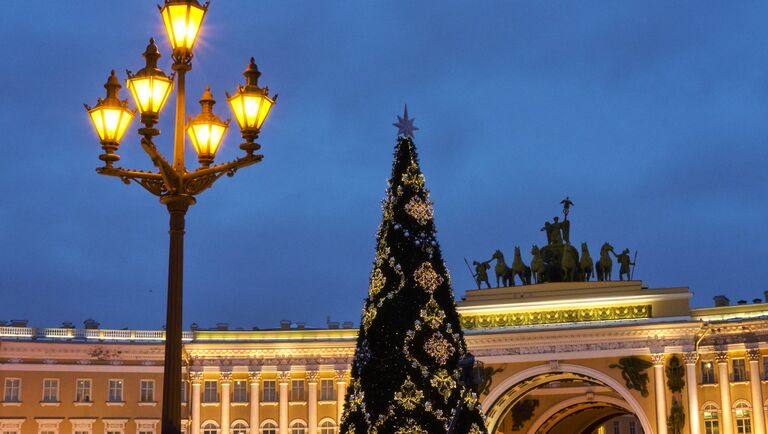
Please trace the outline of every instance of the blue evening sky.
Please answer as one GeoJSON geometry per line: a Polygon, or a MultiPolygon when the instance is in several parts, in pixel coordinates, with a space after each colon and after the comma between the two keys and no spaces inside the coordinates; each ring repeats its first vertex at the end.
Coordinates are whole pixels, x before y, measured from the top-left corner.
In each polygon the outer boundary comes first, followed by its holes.
{"type": "MultiPolygon", "coordinates": [[[[768,256],[766,165],[768,155],[768,5],[764,2],[400,1],[213,0],[188,78],[188,111],[195,114],[204,85],[211,84],[221,117],[231,117],[223,92],[233,91],[250,56],[255,56],[265,84],[281,95],[260,136],[265,162],[224,179],[200,197],[187,218],[184,324],[274,327],[282,318],[322,326],[327,318],[358,321],[367,286],[396,133],[393,123],[406,102],[420,129],[415,138],[435,206],[438,234],[458,296],[474,285],[462,259],[486,259],[499,247],[510,257],[515,244],[524,248],[543,243],[541,224],[560,212],[559,200],[568,194],[574,201],[571,235],[574,242],[588,241],[594,258],[602,241],[639,251],[636,275],[652,287],[691,286],[694,306],[711,305],[714,294],[727,294],[732,300],[760,298],[768,285],[762,271],[768,256]]],[[[159,328],[164,322],[168,243],[166,210],[142,188],[95,174],[100,147],[81,103],[94,104],[110,71],[139,70],[148,37],[155,36],[164,55],[159,65],[170,72],[169,48],[154,1],[4,2],[0,16],[3,61],[0,71],[0,127],[3,153],[0,162],[0,319],[25,318],[39,328],[93,317],[109,328],[159,328]]],[[[138,144],[135,122],[119,150],[123,167],[153,168],[138,144]]],[[[169,153],[174,100],[163,112],[158,147],[169,153]]],[[[231,128],[217,161],[239,156],[239,132],[231,128]]]]}

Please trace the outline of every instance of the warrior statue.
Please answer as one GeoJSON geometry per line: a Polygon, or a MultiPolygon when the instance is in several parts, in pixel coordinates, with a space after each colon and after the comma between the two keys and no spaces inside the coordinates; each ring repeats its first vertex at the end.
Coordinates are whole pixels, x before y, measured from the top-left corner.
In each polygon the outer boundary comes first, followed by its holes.
{"type": "Polygon", "coordinates": [[[624,277],[626,274],[627,280],[630,280],[630,272],[631,266],[636,265],[630,259],[630,250],[626,248],[619,255],[612,251],[616,259],[620,266],[619,275],[621,281],[624,277]]]}
{"type": "Polygon", "coordinates": [[[475,269],[475,273],[473,273],[478,289],[481,289],[481,283],[485,282],[488,288],[492,288],[489,282],[488,273],[488,269],[490,268],[490,264],[491,260],[487,261],[479,262],[474,260],[473,263],[475,269]]]}

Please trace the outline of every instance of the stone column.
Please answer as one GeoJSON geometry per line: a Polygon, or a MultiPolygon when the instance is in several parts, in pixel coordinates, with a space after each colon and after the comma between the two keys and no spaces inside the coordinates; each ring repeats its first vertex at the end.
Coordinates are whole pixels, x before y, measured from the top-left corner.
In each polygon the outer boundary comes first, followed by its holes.
{"type": "Polygon", "coordinates": [[[763,406],[763,398],[761,382],[759,371],[759,367],[760,353],[758,349],[751,349],[747,351],[750,368],[750,380],[751,394],[753,406],[753,420],[754,424],[753,429],[753,434],[766,434],[765,418],[763,406]]]}
{"type": "Polygon", "coordinates": [[[317,370],[307,371],[306,378],[308,389],[308,395],[307,399],[308,403],[308,434],[317,434],[318,424],[318,418],[317,411],[318,403],[317,386],[319,374],[317,370]]]}
{"type": "Polygon", "coordinates": [[[346,392],[347,374],[345,370],[336,370],[335,375],[337,386],[337,424],[340,425],[344,409],[344,405],[346,392]]]}
{"type": "Polygon", "coordinates": [[[664,367],[665,353],[656,353],[651,355],[654,369],[654,389],[656,408],[657,434],[667,434],[667,423],[666,400],[666,388],[664,374],[664,367]]]}
{"type": "Polygon", "coordinates": [[[696,366],[699,356],[697,352],[684,353],[684,358],[686,374],[686,384],[688,396],[688,408],[690,432],[692,434],[701,434],[701,427],[699,406],[698,399],[698,386],[696,372],[696,366]]]}
{"type": "Polygon", "coordinates": [[[259,389],[261,377],[261,372],[249,372],[250,394],[250,421],[249,419],[250,432],[255,434],[259,433],[260,419],[259,413],[260,409],[260,393],[259,389]]]}
{"type": "Polygon", "coordinates": [[[731,397],[730,394],[730,379],[728,371],[728,354],[726,351],[716,352],[716,359],[718,367],[718,380],[721,398],[722,424],[722,434],[734,434],[731,397]]]}
{"type": "Polygon", "coordinates": [[[290,371],[278,371],[279,393],[279,434],[288,434],[288,412],[289,408],[288,395],[288,384],[290,380],[290,371]]]}
{"type": "Polygon", "coordinates": [[[192,419],[191,424],[191,434],[200,434],[201,423],[200,419],[201,401],[201,396],[202,372],[190,372],[191,394],[191,415],[192,419]]]}
{"type": "Polygon", "coordinates": [[[232,376],[231,372],[221,372],[219,382],[221,386],[220,408],[221,412],[221,423],[220,434],[229,434],[230,430],[230,411],[231,389],[232,376]]]}

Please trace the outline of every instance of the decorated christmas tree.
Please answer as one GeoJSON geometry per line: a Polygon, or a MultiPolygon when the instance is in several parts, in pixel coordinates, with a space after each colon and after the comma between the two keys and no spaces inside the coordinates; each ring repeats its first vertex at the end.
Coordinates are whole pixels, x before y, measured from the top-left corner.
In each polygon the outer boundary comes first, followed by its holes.
{"type": "Polygon", "coordinates": [[[363,311],[350,383],[340,432],[347,434],[391,433],[428,434],[446,433],[453,421],[453,433],[478,434],[486,432],[476,393],[461,384],[461,370],[458,366],[459,360],[467,351],[457,312],[449,275],[436,238],[432,203],[420,168],[412,135],[414,128],[406,113],[396,125],[400,128],[389,185],[383,204],[383,218],[377,234],[377,245],[367,300],[363,311]]]}

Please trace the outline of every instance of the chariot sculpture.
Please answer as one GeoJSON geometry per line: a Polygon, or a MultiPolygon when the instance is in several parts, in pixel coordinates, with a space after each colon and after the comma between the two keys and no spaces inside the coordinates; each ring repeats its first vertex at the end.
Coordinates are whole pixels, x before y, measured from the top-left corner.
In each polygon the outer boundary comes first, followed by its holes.
{"type": "Polygon", "coordinates": [[[520,247],[515,245],[513,260],[511,266],[506,263],[504,255],[501,250],[496,250],[487,261],[474,261],[475,272],[470,268],[479,290],[483,282],[490,288],[487,270],[491,268],[490,263],[495,261],[494,272],[497,287],[534,284],[547,282],[588,281],[594,278],[599,281],[612,281],[613,255],[619,266],[619,280],[632,280],[637,251],[634,260],[630,260],[630,249],[625,249],[617,254],[611,244],[606,241],[601,247],[599,256],[595,262],[590,255],[587,243],[582,241],[580,251],[571,244],[570,237],[571,222],[568,218],[570,210],[574,203],[568,196],[560,202],[563,206],[563,220],[556,216],[550,221],[545,222],[540,230],[546,234],[547,243],[542,248],[534,244],[530,251],[531,258],[529,267],[523,260],[520,247]]]}

